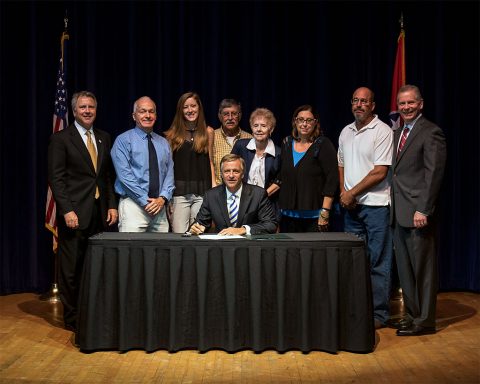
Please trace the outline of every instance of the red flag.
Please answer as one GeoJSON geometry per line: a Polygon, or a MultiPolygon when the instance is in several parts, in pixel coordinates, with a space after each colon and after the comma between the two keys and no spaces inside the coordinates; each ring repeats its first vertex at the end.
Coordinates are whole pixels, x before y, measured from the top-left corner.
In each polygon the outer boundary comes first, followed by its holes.
{"type": "Polygon", "coordinates": [[[402,26],[400,34],[397,40],[397,47],[395,65],[393,75],[392,86],[391,101],[389,119],[390,117],[390,125],[393,130],[395,130],[402,125],[401,117],[397,110],[397,104],[396,100],[398,91],[402,86],[406,84],[405,57],[405,32],[402,26]]]}
{"type": "MultiPolygon", "coordinates": [[[[57,132],[65,128],[68,124],[67,90],[66,85],[66,53],[67,41],[69,38],[68,32],[63,32],[61,38],[61,52],[57,77],[53,121],[53,133],[57,132]]],[[[45,227],[53,233],[53,251],[56,252],[58,235],[57,233],[56,212],[56,204],[51,191],[50,187],[48,187],[46,206],[45,227]]]]}

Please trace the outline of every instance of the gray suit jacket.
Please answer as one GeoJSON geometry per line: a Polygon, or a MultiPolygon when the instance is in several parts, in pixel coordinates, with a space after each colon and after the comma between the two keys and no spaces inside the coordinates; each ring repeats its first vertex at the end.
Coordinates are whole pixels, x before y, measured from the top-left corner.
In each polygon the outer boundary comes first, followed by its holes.
{"type": "Polygon", "coordinates": [[[413,228],[413,217],[416,210],[430,217],[434,212],[444,172],[446,160],[446,144],[443,132],[438,126],[421,116],[417,121],[409,135],[401,153],[397,158],[396,153],[402,129],[398,129],[394,135],[394,151],[392,164],[391,207],[392,211],[390,217],[391,225],[394,219],[400,226],[413,228]]]}
{"type": "MultiPolygon", "coordinates": [[[[274,211],[270,202],[264,189],[250,184],[243,183],[238,216],[236,227],[240,227],[243,225],[249,225],[252,235],[268,233],[275,233],[277,226],[277,222],[274,211]]],[[[217,232],[225,228],[231,227],[227,206],[227,197],[225,189],[225,185],[222,184],[207,191],[204,196],[202,205],[196,217],[196,221],[207,228],[211,226],[213,220],[217,232]]]]}

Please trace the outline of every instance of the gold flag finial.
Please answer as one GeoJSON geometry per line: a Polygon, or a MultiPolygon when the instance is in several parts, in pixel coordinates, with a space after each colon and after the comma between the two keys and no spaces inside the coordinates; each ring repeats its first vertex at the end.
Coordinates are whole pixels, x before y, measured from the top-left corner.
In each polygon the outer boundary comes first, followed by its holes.
{"type": "Polygon", "coordinates": [[[64,25],[65,29],[63,33],[62,34],[60,44],[61,42],[61,61],[62,69],[63,71],[64,59],[64,44],[65,40],[69,40],[69,37],[67,29],[68,25],[68,21],[67,10],[65,10],[64,25]]]}

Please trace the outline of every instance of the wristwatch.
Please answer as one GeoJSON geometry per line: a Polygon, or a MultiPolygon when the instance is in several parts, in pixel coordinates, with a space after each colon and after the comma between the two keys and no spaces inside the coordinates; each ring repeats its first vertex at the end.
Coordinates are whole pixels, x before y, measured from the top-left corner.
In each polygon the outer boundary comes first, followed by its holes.
{"type": "Polygon", "coordinates": [[[168,200],[165,196],[161,195],[162,196],[158,196],[164,200],[164,204],[167,204],[168,202],[168,200]]]}

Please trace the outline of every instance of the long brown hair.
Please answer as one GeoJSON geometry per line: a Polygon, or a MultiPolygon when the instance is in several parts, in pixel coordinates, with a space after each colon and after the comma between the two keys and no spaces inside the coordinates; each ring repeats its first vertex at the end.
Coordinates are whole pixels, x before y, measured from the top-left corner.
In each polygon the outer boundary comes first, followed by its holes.
{"type": "Polygon", "coordinates": [[[193,143],[193,149],[198,153],[208,153],[208,144],[207,127],[202,103],[198,94],[194,92],[188,92],[181,95],[177,103],[176,112],[169,130],[165,131],[165,136],[169,143],[173,151],[179,149],[185,141],[185,132],[187,129],[187,122],[184,116],[183,108],[187,99],[194,98],[198,105],[198,116],[196,121],[195,132],[193,143]]]}

